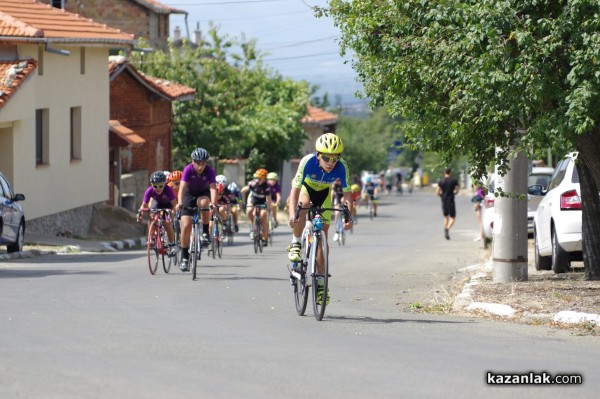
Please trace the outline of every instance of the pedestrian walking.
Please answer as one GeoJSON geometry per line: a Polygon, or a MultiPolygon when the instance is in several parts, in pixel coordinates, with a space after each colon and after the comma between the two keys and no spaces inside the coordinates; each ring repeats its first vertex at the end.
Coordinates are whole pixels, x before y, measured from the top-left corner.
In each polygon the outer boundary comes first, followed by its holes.
{"type": "Polygon", "coordinates": [[[453,177],[451,168],[446,168],[444,172],[444,176],[438,183],[435,194],[441,197],[444,220],[444,235],[447,240],[450,240],[449,230],[454,225],[456,216],[455,195],[459,193],[460,188],[457,179],[453,177]]]}

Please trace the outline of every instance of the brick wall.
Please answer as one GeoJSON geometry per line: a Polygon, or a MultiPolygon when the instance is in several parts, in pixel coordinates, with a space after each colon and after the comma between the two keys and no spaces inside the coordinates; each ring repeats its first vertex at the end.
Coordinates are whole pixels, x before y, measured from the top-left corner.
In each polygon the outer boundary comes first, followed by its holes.
{"type": "MultiPolygon", "coordinates": [[[[143,37],[149,40],[151,46],[157,48],[166,49],[167,39],[169,32],[169,15],[165,14],[159,15],[135,2],[131,0],[65,0],[65,10],[69,12],[76,13],[82,16],[111,27],[119,29],[124,32],[134,34],[136,38],[143,37]]],[[[44,3],[50,4],[52,0],[40,0],[44,3]]]]}
{"type": "Polygon", "coordinates": [[[147,170],[149,175],[156,170],[171,170],[172,164],[171,150],[172,146],[171,133],[172,123],[171,102],[160,97],[143,85],[128,72],[124,71],[117,76],[110,84],[110,119],[118,120],[124,125],[146,140],[144,144],[125,150],[125,156],[122,160],[122,172],[127,173],[138,170],[147,170]]]}

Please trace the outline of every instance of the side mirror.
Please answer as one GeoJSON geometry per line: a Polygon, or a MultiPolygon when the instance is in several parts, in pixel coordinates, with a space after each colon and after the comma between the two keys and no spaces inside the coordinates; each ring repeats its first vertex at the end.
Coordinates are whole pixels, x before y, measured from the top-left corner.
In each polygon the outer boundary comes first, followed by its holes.
{"type": "Polygon", "coordinates": [[[529,186],[527,191],[529,195],[537,196],[541,196],[545,194],[543,186],[538,184],[534,184],[536,185],[529,186]]]}

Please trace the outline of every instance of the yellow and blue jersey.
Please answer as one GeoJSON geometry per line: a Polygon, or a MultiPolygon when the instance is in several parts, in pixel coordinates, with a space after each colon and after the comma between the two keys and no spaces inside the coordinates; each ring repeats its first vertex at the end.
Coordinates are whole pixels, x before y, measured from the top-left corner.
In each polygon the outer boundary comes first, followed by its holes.
{"type": "Polygon", "coordinates": [[[292,182],[292,187],[301,188],[303,184],[316,191],[328,190],[337,178],[341,179],[342,192],[350,192],[351,188],[350,184],[349,171],[345,161],[341,158],[335,165],[331,172],[326,172],[320,167],[317,152],[304,156],[300,163],[296,174],[292,182]]]}

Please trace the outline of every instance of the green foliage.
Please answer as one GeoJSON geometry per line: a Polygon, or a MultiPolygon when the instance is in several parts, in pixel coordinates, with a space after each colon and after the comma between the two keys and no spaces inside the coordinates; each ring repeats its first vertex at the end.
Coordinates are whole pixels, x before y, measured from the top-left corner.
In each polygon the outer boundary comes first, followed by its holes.
{"type": "Polygon", "coordinates": [[[393,116],[398,116],[410,121],[405,130],[407,141],[421,150],[439,152],[447,164],[460,153],[467,156],[469,163],[482,175],[490,162],[506,164],[510,154],[509,147],[521,136],[520,147],[541,156],[549,146],[561,151],[574,147],[577,135],[594,130],[600,115],[600,17],[600,7],[597,2],[589,0],[524,0],[513,2],[498,0],[429,1],[409,0],[387,2],[367,0],[331,0],[328,8],[317,12],[331,15],[342,33],[341,46],[343,52],[353,51],[355,55],[354,67],[373,106],[385,106],[393,116]],[[496,153],[496,146],[505,150],[496,153]]]}
{"type": "Polygon", "coordinates": [[[225,36],[220,36],[216,28],[209,29],[209,40],[196,48],[187,42],[180,48],[170,45],[168,54],[159,51],[148,54],[132,53],[129,59],[137,68],[148,75],[173,81],[197,89],[197,95],[193,101],[173,103],[174,117],[174,167],[179,168],[189,162],[189,154],[197,147],[205,147],[211,155],[219,158],[248,157],[252,154],[250,166],[278,170],[282,161],[298,155],[305,136],[301,123],[309,100],[308,83],[291,81],[264,67],[254,41],[238,41],[225,36]],[[241,52],[233,52],[237,47],[241,52]]]}

